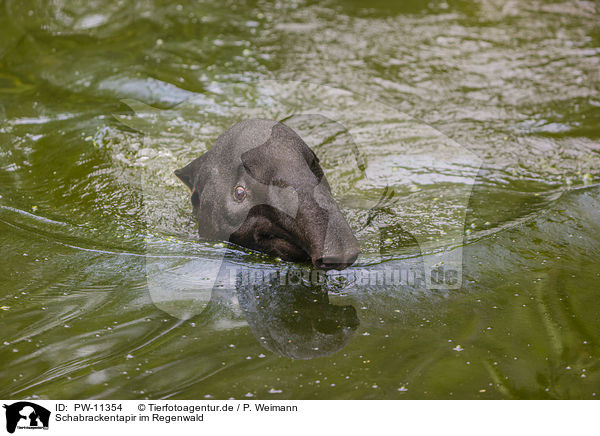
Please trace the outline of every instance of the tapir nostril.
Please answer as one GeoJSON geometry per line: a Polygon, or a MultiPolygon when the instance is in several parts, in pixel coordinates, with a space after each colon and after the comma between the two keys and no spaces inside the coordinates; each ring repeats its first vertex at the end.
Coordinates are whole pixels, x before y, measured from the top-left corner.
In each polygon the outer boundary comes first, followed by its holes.
{"type": "Polygon", "coordinates": [[[361,250],[356,249],[343,254],[339,256],[332,256],[320,257],[313,260],[313,265],[317,268],[325,270],[342,270],[352,265],[356,260],[361,250]]]}

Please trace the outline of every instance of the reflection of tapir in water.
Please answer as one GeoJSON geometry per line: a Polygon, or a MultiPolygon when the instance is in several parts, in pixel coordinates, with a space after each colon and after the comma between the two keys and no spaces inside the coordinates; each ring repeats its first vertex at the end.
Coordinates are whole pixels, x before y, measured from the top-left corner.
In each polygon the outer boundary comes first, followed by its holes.
{"type": "Polygon", "coordinates": [[[50,411],[34,403],[24,401],[2,406],[6,409],[6,425],[8,433],[14,433],[14,432],[20,420],[25,420],[19,424],[22,426],[37,427],[40,425],[38,421],[39,420],[44,428],[48,428],[50,415],[50,411]]]}
{"type": "Polygon", "coordinates": [[[240,306],[254,335],[265,348],[278,354],[295,359],[311,359],[332,354],[343,348],[353,336],[359,324],[356,311],[352,305],[337,306],[330,303],[325,284],[303,283],[299,276],[307,270],[290,268],[281,270],[269,280],[253,283],[251,279],[245,283],[243,278],[238,277],[236,293],[240,306]],[[282,286],[279,274],[285,274],[287,283],[282,286]]]}

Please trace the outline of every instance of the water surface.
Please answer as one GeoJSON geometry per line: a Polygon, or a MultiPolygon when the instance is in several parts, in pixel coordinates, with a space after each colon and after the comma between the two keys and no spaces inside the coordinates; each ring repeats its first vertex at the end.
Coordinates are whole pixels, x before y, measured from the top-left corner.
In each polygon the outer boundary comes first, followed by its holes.
{"type": "Polygon", "coordinates": [[[289,3],[265,1],[176,3],[153,0],[138,2],[0,1],[0,238],[2,246],[0,313],[2,322],[0,398],[343,398],[594,398],[599,395],[600,305],[597,295],[600,272],[600,57],[599,7],[594,2],[474,2],[302,1],[289,3]],[[206,150],[220,133],[236,121],[256,115],[283,120],[299,132],[318,154],[338,202],[361,242],[363,253],[352,271],[374,270],[394,262],[419,270],[447,246],[461,251],[462,279],[460,289],[435,290],[412,283],[401,286],[330,279],[318,286],[265,284],[239,286],[236,292],[207,292],[198,313],[187,316],[178,301],[157,301],[153,268],[180,273],[191,262],[227,261],[244,271],[292,271],[301,267],[230,247],[197,241],[187,191],[171,172],[206,150]]]}

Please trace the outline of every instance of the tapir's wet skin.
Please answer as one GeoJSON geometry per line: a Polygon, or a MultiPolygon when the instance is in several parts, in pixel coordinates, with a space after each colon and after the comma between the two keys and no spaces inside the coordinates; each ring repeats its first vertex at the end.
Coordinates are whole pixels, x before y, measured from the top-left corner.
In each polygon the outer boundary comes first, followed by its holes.
{"type": "Polygon", "coordinates": [[[360,252],[359,244],[333,198],[317,156],[294,131],[284,124],[269,120],[255,119],[240,122],[223,133],[208,152],[174,173],[190,188],[194,215],[199,222],[198,232],[201,237],[221,239],[289,261],[311,261],[316,268],[341,270],[353,264],[360,252]]]}
{"type": "Polygon", "coordinates": [[[598,398],[600,394],[600,341],[598,284],[600,271],[599,35],[597,9],[593,3],[537,0],[525,2],[435,0],[424,2],[341,0],[278,2],[182,2],[181,9],[169,1],[4,1],[0,6],[0,313],[0,397],[15,400],[28,398],[217,399],[400,399],[598,398]],[[251,205],[249,192],[238,192],[231,162],[207,167],[228,169],[228,183],[215,183],[192,195],[172,173],[205,154],[222,134],[241,120],[273,119],[292,129],[317,156],[336,205],[361,247],[360,257],[343,270],[317,268],[320,232],[302,234],[329,204],[315,201],[324,186],[298,192],[287,183],[268,185],[263,159],[276,123],[249,136],[247,162],[254,175],[242,185],[275,204],[253,206],[239,216],[225,213],[204,223],[226,223],[200,239],[192,204],[229,199],[228,210],[251,205]],[[423,280],[424,264],[448,245],[457,227],[462,237],[462,285],[457,289],[431,290],[423,280]],[[228,287],[214,284],[204,272],[221,272],[224,263],[237,270],[228,287]],[[244,281],[249,272],[293,272],[292,280],[280,280],[244,281]],[[450,143],[479,157],[480,163],[440,153],[450,143]],[[294,271],[326,274],[324,282],[298,281],[294,271]],[[256,231],[259,247],[240,247],[256,231]],[[305,225],[290,227],[289,216],[305,225]]]}

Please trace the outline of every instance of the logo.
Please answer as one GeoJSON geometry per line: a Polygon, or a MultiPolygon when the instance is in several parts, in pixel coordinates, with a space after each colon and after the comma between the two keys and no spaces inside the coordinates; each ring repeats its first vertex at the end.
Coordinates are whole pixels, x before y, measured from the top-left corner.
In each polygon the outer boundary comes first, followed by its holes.
{"type": "Polygon", "coordinates": [[[22,401],[7,405],[2,405],[6,410],[6,428],[9,433],[14,433],[16,429],[48,429],[49,421],[51,412],[43,407],[31,402],[22,401]]]}

